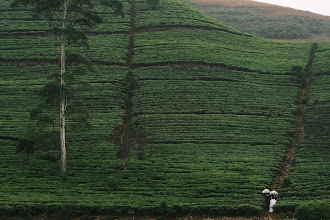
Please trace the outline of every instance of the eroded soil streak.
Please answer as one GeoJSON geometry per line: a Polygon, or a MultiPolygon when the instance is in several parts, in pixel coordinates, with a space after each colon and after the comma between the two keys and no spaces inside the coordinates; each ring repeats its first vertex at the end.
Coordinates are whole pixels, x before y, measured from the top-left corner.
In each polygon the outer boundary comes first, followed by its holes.
{"type": "Polygon", "coordinates": [[[304,112],[307,106],[305,101],[307,96],[307,88],[311,75],[311,70],[317,47],[317,43],[314,43],[311,51],[309,61],[306,67],[305,82],[302,87],[300,93],[298,108],[299,110],[295,118],[294,124],[295,132],[293,140],[291,145],[287,148],[286,153],[286,157],[282,164],[280,172],[277,173],[270,187],[271,189],[278,190],[281,188],[281,184],[284,180],[289,174],[293,165],[298,146],[301,142],[305,141],[305,137],[304,120],[303,121],[304,116],[304,112]]]}

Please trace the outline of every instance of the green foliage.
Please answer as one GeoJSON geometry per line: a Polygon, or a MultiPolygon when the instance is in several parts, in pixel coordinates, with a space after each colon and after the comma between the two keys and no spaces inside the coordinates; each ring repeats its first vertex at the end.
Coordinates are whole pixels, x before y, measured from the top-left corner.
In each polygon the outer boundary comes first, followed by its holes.
{"type": "MultiPolygon", "coordinates": [[[[60,142],[61,155],[60,172],[65,174],[66,170],[66,155],[67,147],[65,123],[65,112],[69,103],[71,90],[67,89],[70,88],[66,85],[65,78],[67,78],[68,67],[74,65],[86,64],[86,61],[80,55],[72,54],[67,58],[66,53],[68,53],[73,46],[83,46],[88,47],[86,32],[98,24],[102,22],[102,17],[93,11],[92,10],[94,6],[93,1],[89,0],[82,1],[58,0],[53,1],[45,0],[14,0],[12,4],[12,8],[26,6],[31,12],[33,20],[44,20],[48,25],[47,30],[55,35],[56,39],[59,40],[61,49],[60,68],[59,80],[47,85],[41,90],[41,95],[47,104],[50,102],[54,103],[54,99],[57,97],[60,109],[59,114],[59,127],[61,131],[60,142]],[[64,62],[68,59],[68,63],[64,62]]],[[[115,12],[115,14],[122,13],[122,3],[117,0],[112,0],[105,6],[110,6],[115,12]]],[[[79,111],[81,112],[85,112],[78,117],[78,121],[84,124],[88,125],[88,116],[85,116],[88,111],[79,111]]],[[[70,76],[71,81],[73,78],[71,74],[77,72],[72,70],[70,76]]],[[[107,1],[100,1],[106,5],[107,1]]],[[[53,121],[53,130],[56,124],[53,121]]]]}
{"type": "Polygon", "coordinates": [[[130,156],[132,144],[130,131],[128,126],[118,124],[114,126],[111,132],[108,137],[108,140],[114,144],[116,146],[117,150],[117,158],[126,159],[124,158],[129,158],[130,156]]]}
{"type": "MultiPolygon", "coordinates": [[[[56,36],[60,37],[64,35],[65,37],[66,45],[87,45],[87,38],[85,33],[87,29],[89,29],[101,23],[102,23],[102,17],[93,11],[95,1],[87,0],[79,2],[72,0],[63,1],[57,0],[14,0],[11,7],[16,8],[21,7],[25,7],[30,8],[33,19],[38,20],[43,20],[47,22],[49,27],[49,31],[53,33],[56,36]],[[64,15],[65,10],[66,21],[65,19],[65,26],[63,26],[62,19],[64,15]]],[[[115,14],[122,14],[123,5],[119,0],[115,0],[107,1],[103,0],[99,2],[105,6],[112,8],[115,14]]]]}
{"type": "Polygon", "coordinates": [[[330,73],[330,67],[329,69],[330,62],[330,58],[329,60],[330,54],[330,42],[320,42],[319,44],[318,42],[318,47],[316,52],[315,57],[312,68],[312,74],[316,76],[323,75],[329,75],[330,73]]]}
{"type": "MultiPolygon", "coordinates": [[[[55,128],[58,125],[57,120],[59,101],[61,92],[65,94],[67,98],[72,98],[73,92],[68,85],[61,85],[55,81],[52,82],[48,82],[39,92],[39,96],[41,97],[41,103],[35,108],[31,110],[30,115],[30,120],[35,120],[38,126],[40,126],[45,129],[46,129],[49,124],[52,128],[55,133],[55,128]]],[[[70,127],[80,130],[89,129],[90,125],[88,121],[89,119],[89,114],[87,109],[85,105],[80,101],[72,101],[67,108],[67,114],[70,118],[70,127]]]]}
{"type": "Polygon", "coordinates": [[[185,2],[180,0],[161,0],[158,10],[150,10],[150,5],[148,4],[148,0],[139,1],[136,5],[136,20],[135,24],[137,29],[143,28],[158,27],[171,27],[176,26],[195,27],[199,27],[203,29],[219,29],[225,31],[232,32],[241,35],[248,35],[236,30],[217,21],[204,14],[200,13],[197,9],[185,2]]]}
{"type": "MultiPolygon", "coordinates": [[[[297,109],[297,96],[300,90],[291,66],[307,66],[311,44],[294,44],[270,41],[244,34],[227,27],[200,13],[178,0],[163,0],[159,10],[150,10],[146,0],[136,1],[137,15],[135,19],[138,28],[149,27],[179,26],[196,30],[165,30],[147,33],[140,29],[134,35],[134,56],[132,69],[126,67],[128,48],[130,43],[129,6],[124,9],[126,17],[122,19],[114,18],[99,5],[93,9],[107,21],[88,35],[90,47],[72,47],[67,62],[72,65],[64,76],[67,83],[67,89],[72,90],[77,104],[85,103],[86,107],[76,108],[69,105],[67,117],[69,125],[88,108],[91,130],[78,131],[69,126],[68,173],[60,176],[57,171],[59,153],[58,148],[31,153],[31,167],[27,171],[21,161],[21,155],[15,154],[16,146],[12,141],[0,139],[1,150],[0,159],[1,194],[0,207],[1,214],[16,215],[55,213],[66,215],[85,215],[90,213],[118,215],[137,213],[168,217],[184,213],[193,213],[209,215],[256,215],[262,213],[263,201],[259,191],[271,183],[283,160],[286,146],[290,143],[294,130],[292,113],[297,109]],[[121,159],[116,158],[117,150],[114,143],[106,143],[106,136],[115,125],[122,122],[125,116],[127,92],[132,94],[132,124],[142,126],[153,133],[153,157],[147,160],[138,160],[140,149],[131,148],[130,168],[126,173],[122,172],[121,159]],[[86,74],[90,67],[76,64],[75,60],[84,61],[74,54],[85,54],[94,64],[94,72],[86,74]],[[77,84],[88,81],[90,86],[82,87],[77,84]],[[181,64],[178,68],[173,62],[181,64]]],[[[24,133],[30,110],[40,103],[36,98],[43,86],[49,81],[48,76],[55,82],[59,80],[57,61],[60,50],[55,39],[51,40],[43,36],[44,32],[28,19],[28,11],[12,9],[9,13],[3,10],[0,30],[2,35],[0,77],[0,133],[5,136],[18,137],[24,133]]],[[[305,145],[301,146],[289,184],[282,188],[280,205],[291,208],[297,206],[303,197],[308,199],[325,198],[329,179],[327,146],[329,134],[327,116],[329,112],[328,77],[324,74],[319,78],[311,79],[306,117],[306,133],[310,135],[305,145]]],[[[328,44],[323,43],[315,57],[321,70],[326,70],[328,44]]],[[[53,141],[52,112],[41,111],[47,122],[40,129],[46,127],[48,140],[53,141]]],[[[0,3],[8,5],[6,0],[0,3]]],[[[50,107],[43,103],[41,107],[50,107]]]]}
{"type": "Polygon", "coordinates": [[[305,66],[309,58],[310,44],[296,44],[280,42],[276,42],[254,37],[244,37],[234,34],[221,31],[178,29],[174,30],[140,33],[135,36],[135,46],[133,64],[137,66],[152,65],[160,64],[165,65],[171,62],[185,64],[221,65],[235,69],[246,71],[247,70],[286,74],[291,73],[291,67],[295,65],[305,66]]]}
{"type": "Polygon", "coordinates": [[[70,122],[71,122],[69,126],[74,130],[89,130],[91,129],[90,118],[89,112],[87,107],[86,104],[85,104],[80,101],[74,101],[68,106],[67,111],[67,113],[70,118],[70,122]]]}
{"type": "Polygon", "coordinates": [[[306,202],[299,205],[295,210],[295,216],[297,219],[298,220],[324,220],[329,219],[330,213],[330,202],[328,201],[309,201],[311,202],[306,202]]]}
{"type": "Polygon", "coordinates": [[[293,74],[295,75],[297,79],[297,83],[299,84],[301,88],[307,85],[305,84],[307,83],[305,70],[300,66],[293,66],[292,69],[293,74]]]}
{"type": "Polygon", "coordinates": [[[31,154],[38,152],[36,151],[41,151],[48,152],[46,151],[57,149],[59,145],[58,133],[54,130],[49,130],[45,124],[39,124],[37,127],[34,123],[30,123],[27,125],[27,129],[26,133],[23,138],[19,139],[17,145],[16,149],[16,153],[22,153],[26,154],[26,167],[30,169],[30,158],[31,154]]]}
{"type": "Polygon", "coordinates": [[[147,0],[148,3],[151,9],[157,9],[159,4],[159,0],[147,0]]]}
{"type": "Polygon", "coordinates": [[[23,152],[27,154],[31,154],[31,153],[35,152],[36,148],[34,147],[35,143],[31,140],[25,139],[23,138],[18,141],[18,144],[16,152],[23,152]]]}
{"type": "Polygon", "coordinates": [[[145,157],[145,146],[146,148],[149,144],[149,153],[148,158],[151,158],[152,154],[152,148],[151,143],[152,145],[152,140],[151,136],[152,136],[151,132],[148,132],[145,127],[141,126],[138,126],[137,130],[134,136],[135,140],[135,144],[137,145],[138,153],[138,160],[143,160],[145,157]]]}
{"type": "Polygon", "coordinates": [[[16,150],[16,153],[25,153],[27,158],[26,159],[26,167],[29,168],[30,160],[30,154],[34,153],[36,150],[35,146],[35,142],[34,142],[31,140],[23,138],[24,139],[20,139],[18,142],[16,150]]]}
{"type": "MultiPolygon", "coordinates": [[[[280,192],[281,198],[281,202],[276,207],[277,209],[282,210],[290,209],[291,211],[303,201],[316,200],[324,200],[328,199],[328,187],[330,184],[330,170],[328,169],[330,165],[329,160],[330,154],[330,150],[328,146],[330,142],[329,134],[330,130],[329,126],[330,122],[328,115],[330,114],[330,92],[329,88],[330,82],[330,78],[328,74],[316,74],[319,72],[313,72],[309,82],[307,92],[308,96],[307,103],[307,107],[304,112],[305,136],[306,140],[300,144],[295,160],[294,168],[290,174],[290,184],[282,187],[280,192]]],[[[323,55],[322,48],[327,44],[321,44],[316,53],[316,60],[320,60],[323,55]]],[[[316,70],[321,67],[319,62],[313,62],[313,70],[316,70]]],[[[326,63],[322,63],[322,67],[326,66],[326,63]]]]}
{"type": "Polygon", "coordinates": [[[272,21],[272,22],[265,24],[264,24],[259,28],[256,30],[255,34],[266,38],[277,39],[295,39],[308,38],[312,36],[312,35],[307,28],[303,25],[299,23],[294,22],[290,22],[279,25],[277,25],[277,22],[272,21]]]}
{"type": "Polygon", "coordinates": [[[63,85],[59,85],[58,83],[54,82],[49,82],[40,90],[39,94],[41,98],[42,97],[47,105],[54,105],[58,103],[60,98],[59,97],[62,91],[63,92],[67,94],[68,94],[68,90],[67,86],[63,85]]]}

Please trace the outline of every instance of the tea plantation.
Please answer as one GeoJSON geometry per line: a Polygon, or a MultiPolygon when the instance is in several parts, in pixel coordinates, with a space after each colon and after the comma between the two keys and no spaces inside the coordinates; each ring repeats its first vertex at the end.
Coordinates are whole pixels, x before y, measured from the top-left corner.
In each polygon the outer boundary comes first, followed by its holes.
{"type": "Polygon", "coordinates": [[[305,111],[305,133],[306,140],[299,146],[295,164],[289,177],[283,184],[283,198],[281,198],[281,205],[286,208],[294,206],[303,201],[308,201],[317,199],[322,200],[329,200],[328,193],[330,182],[330,169],[329,171],[330,163],[329,161],[330,155],[329,143],[330,123],[329,115],[330,111],[330,92],[329,88],[330,82],[330,69],[325,67],[330,65],[329,58],[329,43],[320,43],[316,52],[315,57],[314,65],[312,70],[312,74],[308,88],[307,107],[305,111]]]}
{"type": "MultiPolygon", "coordinates": [[[[148,215],[171,216],[189,214],[204,215],[257,215],[263,213],[264,201],[260,191],[269,186],[279,170],[286,155],[286,149],[292,142],[295,133],[294,120],[299,108],[300,80],[292,70],[293,66],[306,67],[311,57],[312,43],[290,43],[267,40],[247,34],[226,26],[199,12],[181,0],[161,0],[158,9],[150,9],[146,1],[141,0],[123,1],[125,17],[115,17],[99,6],[95,8],[104,18],[105,22],[89,33],[90,50],[75,48],[93,61],[94,71],[80,77],[90,85],[78,89],[75,98],[86,103],[90,112],[91,131],[77,131],[68,126],[67,130],[68,148],[67,174],[59,174],[59,150],[54,149],[47,152],[37,152],[31,155],[30,169],[25,168],[25,155],[16,153],[17,138],[22,138],[25,134],[30,112],[39,102],[38,91],[48,81],[51,74],[59,72],[60,45],[32,20],[27,9],[11,9],[9,0],[3,0],[0,4],[0,158],[0,216],[17,215],[25,216],[46,213],[90,215],[95,214],[124,215],[148,215]],[[115,147],[106,139],[114,125],[123,122],[127,108],[127,78],[131,74],[137,85],[131,98],[132,124],[144,125],[153,134],[152,157],[144,160],[137,160],[137,149],[133,148],[127,173],[123,172],[122,159],[117,159],[115,147]]],[[[328,199],[325,194],[329,187],[329,111],[330,90],[329,59],[330,43],[320,43],[315,54],[308,86],[305,115],[305,141],[299,145],[296,161],[288,178],[282,185],[278,207],[284,210],[291,210],[305,200],[328,199]]]]}

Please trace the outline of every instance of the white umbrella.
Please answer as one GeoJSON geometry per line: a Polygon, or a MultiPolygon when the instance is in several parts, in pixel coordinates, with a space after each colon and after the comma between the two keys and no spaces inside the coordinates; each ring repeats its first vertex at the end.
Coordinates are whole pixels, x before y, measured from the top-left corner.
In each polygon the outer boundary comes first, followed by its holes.
{"type": "Polygon", "coordinates": [[[264,193],[270,193],[270,190],[269,189],[265,189],[261,192],[264,193]]]}
{"type": "Polygon", "coordinates": [[[269,193],[271,194],[278,195],[278,192],[274,190],[269,193]]]}

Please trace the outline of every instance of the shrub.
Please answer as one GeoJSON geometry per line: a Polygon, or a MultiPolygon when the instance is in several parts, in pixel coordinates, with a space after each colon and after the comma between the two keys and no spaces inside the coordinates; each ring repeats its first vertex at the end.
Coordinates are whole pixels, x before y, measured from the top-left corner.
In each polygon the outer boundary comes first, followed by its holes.
{"type": "Polygon", "coordinates": [[[324,220],[329,219],[330,213],[330,202],[328,201],[311,201],[309,202],[303,203],[298,206],[295,210],[295,217],[299,220],[324,220]]]}
{"type": "Polygon", "coordinates": [[[294,75],[296,76],[297,82],[301,87],[304,87],[306,84],[307,83],[306,78],[306,73],[302,66],[297,65],[296,66],[292,66],[292,68],[291,68],[294,75]]]}
{"type": "Polygon", "coordinates": [[[152,10],[153,9],[157,9],[159,4],[159,0],[147,0],[148,3],[152,10]]]}

